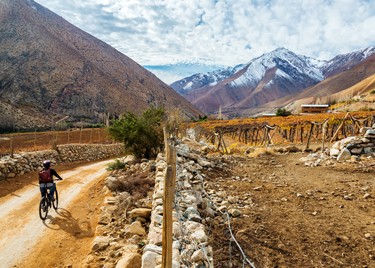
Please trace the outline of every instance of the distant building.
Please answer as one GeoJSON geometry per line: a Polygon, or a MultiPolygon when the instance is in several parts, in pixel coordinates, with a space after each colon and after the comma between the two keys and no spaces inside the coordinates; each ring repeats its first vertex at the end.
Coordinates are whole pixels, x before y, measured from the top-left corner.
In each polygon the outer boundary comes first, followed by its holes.
{"type": "Polygon", "coordinates": [[[302,112],[303,113],[323,113],[328,112],[329,108],[329,105],[327,104],[303,104],[302,106],[301,104],[302,112]]]}
{"type": "Polygon", "coordinates": [[[265,117],[272,117],[276,116],[276,113],[264,113],[260,116],[265,117]]]}

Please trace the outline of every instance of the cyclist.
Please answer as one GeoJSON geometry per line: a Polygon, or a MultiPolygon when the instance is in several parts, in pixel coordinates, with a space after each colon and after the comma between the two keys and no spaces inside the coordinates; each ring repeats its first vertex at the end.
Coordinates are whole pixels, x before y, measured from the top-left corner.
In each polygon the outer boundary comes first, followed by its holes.
{"type": "Polygon", "coordinates": [[[56,187],[53,178],[53,176],[57,177],[59,180],[63,180],[54,169],[50,168],[51,164],[51,160],[45,160],[43,163],[43,168],[39,173],[39,181],[40,191],[43,198],[45,196],[47,192],[47,187],[49,190],[49,199],[54,202],[54,194],[56,187]]]}

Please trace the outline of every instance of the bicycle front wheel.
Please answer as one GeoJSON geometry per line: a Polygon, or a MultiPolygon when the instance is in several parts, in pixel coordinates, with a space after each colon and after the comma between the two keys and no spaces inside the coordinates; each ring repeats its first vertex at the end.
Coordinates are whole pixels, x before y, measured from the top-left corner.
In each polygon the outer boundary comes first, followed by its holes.
{"type": "Polygon", "coordinates": [[[56,210],[58,207],[58,194],[57,189],[55,189],[54,196],[54,201],[52,203],[54,209],[56,210]]]}
{"type": "Polygon", "coordinates": [[[39,210],[39,215],[42,220],[45,220],[47,218],[48,210],[48,202],[46,197],[42,197],[41,201],[40,199],[39,210]]]}

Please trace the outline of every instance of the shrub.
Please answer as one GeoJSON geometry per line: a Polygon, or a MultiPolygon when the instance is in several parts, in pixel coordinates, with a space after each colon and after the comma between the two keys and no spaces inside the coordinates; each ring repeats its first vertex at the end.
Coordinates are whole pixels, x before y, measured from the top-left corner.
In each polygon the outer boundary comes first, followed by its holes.
{"type": "Polygon", "coordinates": [[[160,152],[164,144],[162,124],[161,126],[165,113],[163,108],[159,108],[151,107],[144,112],[140,117],[130,112],[123,115],[120,119],[114,120],[112,126],[109,127],[109,134],[117,141],[124,142],[125,149],[139,158],[143,157],[148,158],[156,156],[158,152],[160,152]]]}
{"type": "Polygon", "coordinates": [[[287,116],[291,115],[291,112],[286,110],[285,108],[278,108],[276,112],[276,116],[287,116]]]}
{"type": "Polygon", "coordinates": [[[124,169],[126,165],[126,164],[122,162],[117,159],[113,162],[108,164],[108,166],[106,170],[110,171],[124,169]]]}
{"type": "Polygon", "coordinates": [[[375,94],[375,89],[373,90],[372,91],[371,89],[370,94],[375,94]]]}

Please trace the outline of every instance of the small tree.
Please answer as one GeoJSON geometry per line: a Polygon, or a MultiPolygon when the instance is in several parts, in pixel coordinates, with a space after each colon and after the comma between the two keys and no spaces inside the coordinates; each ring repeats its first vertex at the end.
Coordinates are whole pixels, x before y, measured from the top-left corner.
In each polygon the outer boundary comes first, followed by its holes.
{"type": "Polygon", "coordinates": [[[117,141],[124,142],[125,149],[139,158],[143,157],[148,158],[156,156],[159,151],[163,148],[163,134],[162,123],[165,113],[163,108],[149,107],[140,117],[130,112],[125,114],[117,120],[114,120],[112,126],[109,127],[109,134],[117,141]]]}
{"type": "Polygon", "coordinates": [[[276,116],[287,116],[291,115],[291,112],[286,110],[285,108],[278,108],[276,112],[276,116]]]}

